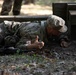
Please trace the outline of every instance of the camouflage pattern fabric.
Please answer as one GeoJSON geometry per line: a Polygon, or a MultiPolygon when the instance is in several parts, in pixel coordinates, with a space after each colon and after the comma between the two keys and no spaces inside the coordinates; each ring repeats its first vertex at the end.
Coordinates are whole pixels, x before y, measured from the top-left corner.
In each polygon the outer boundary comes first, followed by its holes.
{"type": "Polygon", "coordinates": [[[5,36],[9,34],[7,31],[7,30],[4,23],[0,23],[0,45],[2,45],[3,40],[5,37],[5,36]]]}
{"type": "Polygon", "coordinates": [[[25,49],[26,47],[27,41],[31,41],[32,44],[35,40],[38,34],[39,38],[39,41],[45,41],[46,38],[47,40],[46,35],[45,29],[45,25],[44,23],[42,27],[40,24],[41,23],[29,23],[31,24],[22,23],[20,26],[19,32],[20,32],[21,39],[20,40],[17,44],[16,47],[20,48],[21,49],[25,49]]]}
{"type": "Polygon", "coordinates": [[[3,23],[0,23],[0,39],[2,39],[2,40],[0,40],[0,45],[2,44],[3,39],[5,44],[8,44],[11,45],[12,43],[16,43],[16,39],[18,39],[18,38],[16,38],[17,36],[16,36],[15,32],[16,33],[17,30],[19,26],[19,22],[16,22],[16,23],[12,21],[4,21],[3,23]],[[15,34],[15,35],[14,34],[15,34]],[[7,38],[8,37],[8,38],[7,38]]]}
{"type": "Polygon", "coordinates": [[[13,4],[13,10],[12,9],[14,15],[15,14],[20,13],[21,6],[22,2],[22,0],[4,0],[2,7],[1,14],[2,15],[8,15],[11,10],[13,4]],[[15,3],[13,3],[13,2],[14,2],[15,3]]]}
{"type": "Polygon", "coordinates": [[[4,43],[5,47],[15,47],[16,43],[19,41],[19,37],[15,35],[16,36],[6,36],[4,39],[5,45],[4,43]]]}

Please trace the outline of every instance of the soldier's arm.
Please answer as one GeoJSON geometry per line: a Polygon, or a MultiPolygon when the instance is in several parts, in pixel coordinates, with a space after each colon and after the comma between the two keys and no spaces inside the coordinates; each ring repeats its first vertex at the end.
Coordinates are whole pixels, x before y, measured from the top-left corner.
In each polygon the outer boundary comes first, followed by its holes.
{"type": "Polygon", "coordinates": [[[59,37],[60,46],[63,47],[68,47],[69,45],[70,40],[69,40],[68,36],[68,32],[64,33],[62,33],[59,37]]]}
{"type": "Polygon", "coordinates": [[[30,44],[29,44],[25,47],[28,49],[39,49],[43,48],[44,44],[44,42],[38,42],[30,44]]]}
{"type": "Polygon", "coordinates": [[[35,41],[33,42],[31,40],[25,40],[25,38],[18,42],[18,44],[17,44],[17,48],[20,48],[20,49],[27,49],[28,51],[29,49],[40,49],[43,48],[44,45],[44,42],[42,41],[40,43],[36,37],[35,41]],[[24,42],[24,41],[26,41],[24,42]],[[23,40],[24,40],[24,41],[23,40]]]}

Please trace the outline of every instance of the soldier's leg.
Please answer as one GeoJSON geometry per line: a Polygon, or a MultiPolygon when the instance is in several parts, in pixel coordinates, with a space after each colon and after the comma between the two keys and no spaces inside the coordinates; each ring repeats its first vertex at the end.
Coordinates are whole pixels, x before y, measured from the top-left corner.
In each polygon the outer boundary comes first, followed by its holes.
{"type": "Polygon", "coordinates": [[[13,11],[13,15],[19,15],[20,13],[22,2],[22,0],[15,0],[14,2],[13,11]]]}
{"type": "Polygon", "coordinates": [[[4,0],[2,7],[1,14],[2,15],[8,15],[12,7],[12,1],[14,0],[4,0]]]}

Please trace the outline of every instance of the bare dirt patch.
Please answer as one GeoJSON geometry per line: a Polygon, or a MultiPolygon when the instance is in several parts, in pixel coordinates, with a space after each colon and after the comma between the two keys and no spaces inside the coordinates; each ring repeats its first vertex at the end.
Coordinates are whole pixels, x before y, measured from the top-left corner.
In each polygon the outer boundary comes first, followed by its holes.
{"type": "Polygon", "coordinates": [[[50,6],[46,6],[36,5],[31,4],[29,5],[23,5],[21,11],[21,15],[25,14],[26,15],[48,15],[52,14],[51,8],[52,9],[50,6]]]}

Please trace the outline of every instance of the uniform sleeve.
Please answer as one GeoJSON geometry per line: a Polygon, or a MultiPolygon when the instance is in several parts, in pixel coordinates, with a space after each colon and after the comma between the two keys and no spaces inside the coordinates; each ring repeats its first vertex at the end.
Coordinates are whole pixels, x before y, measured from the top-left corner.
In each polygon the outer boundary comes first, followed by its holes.
{"type": "Polygon", "coordinates": [[[22,37],[21,38],[17,44],[16,43],[16,48],[22,49],[23,50],[27,49],[27,46],[35,42],[35,41],[37,37],[36,35],[30,35],[28,36],[24,37],[26,36],[22,37]]]}
{"type": "Polygon", "coordinates": [[[68,32],[64,32],[66,33],[61,33],[59,37],[59,42],[63,41],[63,40],[67,42],[71,41],[70,40],[68,36],[68,32]]]}
{"type": "Polygon", "coordinates": [[[16,45],[16,48],[18,48],[22,50],[23,50],[27,49],[27,45],[31,44],[31,39],[30,39],[27,37],[22,37],[16,45]]]}

